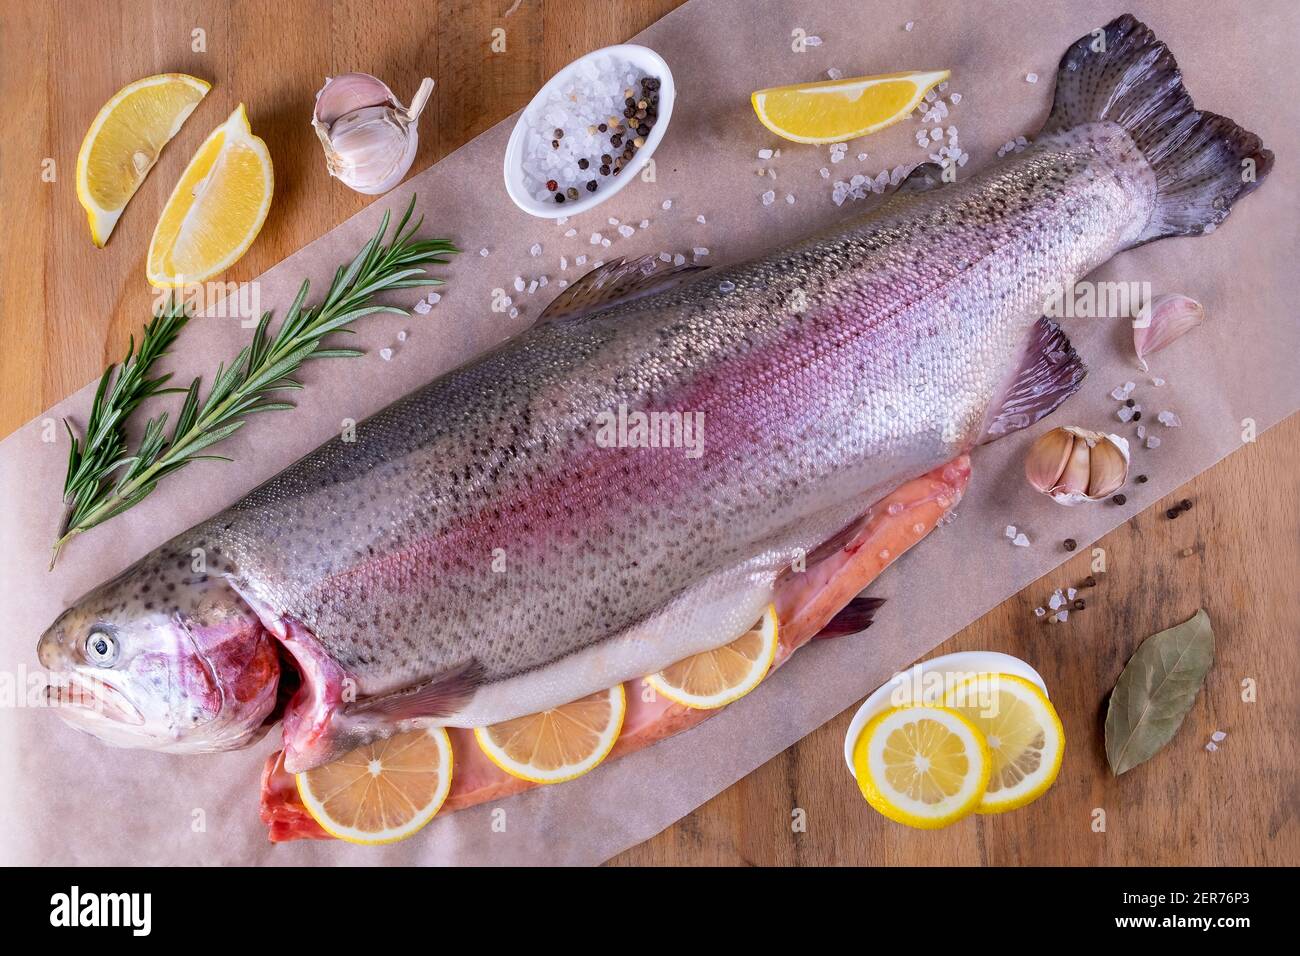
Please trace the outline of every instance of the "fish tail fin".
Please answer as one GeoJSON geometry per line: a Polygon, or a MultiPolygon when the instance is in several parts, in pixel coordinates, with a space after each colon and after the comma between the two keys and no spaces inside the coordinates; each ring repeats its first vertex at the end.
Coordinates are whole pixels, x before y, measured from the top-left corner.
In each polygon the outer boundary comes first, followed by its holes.
{"type": "Polygon", "coordinates": [[[1111,121],[1125,128],[1156,174],[1157,209],[1135,245],[1165,237],[1207,234],[1226,218],[1234,202],[1258,187],[1272,168],[1274,156],[1255,134],[1248,132],[1226,117],[1196,110],[1173,55],[1146,25],[1127,13],[1076,41],[1065,53],[1058,68],[1053,109],[1040,135],[1054,133],[1092,122],[1111,121]]]}

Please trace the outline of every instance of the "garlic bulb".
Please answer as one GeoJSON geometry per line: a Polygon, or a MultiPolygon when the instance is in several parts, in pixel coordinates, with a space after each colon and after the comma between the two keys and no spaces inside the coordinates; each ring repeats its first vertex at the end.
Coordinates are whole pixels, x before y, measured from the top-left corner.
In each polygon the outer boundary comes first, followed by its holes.
{"type": "Polygon", "coordinates": [[[430,77],[423,80],[409,108],[402,105],[383,82],[368,74],[349,73],[328,79],[317,95],[312,124],[323,145],[330,174],[360,193],[374,195],[386,192],[398,184],[412,165],[418,145],[417,121],[435,85],[430,77]]]}
{"type": "Polygon", "coordinates": [[[1070,505],[1103,499],[1112,495],[1122,487],[1127,477],[1129,465],[1128,440],[1118,435],[1108,435],[1072,426],[1054,428],[1039,437],[1031,447],[1025,462],[1026,477],[1037,490],[1049,495],[1060,504],[1070,505]]]}
{"type": "Polygon", "coordinates": [[[1205,318],[1205,310],[1199,302],[1182,294],[1163,294],[1154,298],[1141,313],[1133,328],[1134,345],[1139,364],[1143,371],[1149,371],[1145,357],[1166,347],[1187,332],[1203,323],[1205,318]]]}

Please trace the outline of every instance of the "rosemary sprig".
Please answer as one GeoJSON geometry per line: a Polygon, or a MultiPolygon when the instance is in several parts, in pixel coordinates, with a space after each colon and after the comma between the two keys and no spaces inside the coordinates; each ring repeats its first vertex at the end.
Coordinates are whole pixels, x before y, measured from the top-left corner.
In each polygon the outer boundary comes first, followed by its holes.
{"type": "Polygon", "coordinates": [[[364,354],[357,349],[322,347],[326,335],[354,331],[348,326],[366,315],[385,312],[406,315],[405,309],[372,303],[377,295],[399,289],[443,284],[426,273],[424,266],[447,263],[445,255],[460,251],[447,240],[413,238],[424,220],[409,223],[416,202],[413,196],[388,245],[383,243],[390,221],[386,211],[376,233],[349,264],[339,267],[323,300],[313,307],[304,307],[310,285],[305,281],[273,337],[269,334],[270,312],[263,314],[250,342],[229,365],[219,366],[206,398],[200,399],[200,379],[196,377],[187,389],[162,388],[169,376],[147,378],[151,367],[166,351],[190,316],[186,308],[173,297],[146,328],[137,354],[133,343],[115,378],[112,365],[100,379],[83,442],[73,437],[65,490],[68,511],[52,551],[51,569],[62,547],[72,538],[133,507],[149,495],[160,480],[193,461],[226,457],[202,452],[240,430],[250,414],[294,408],[276,394],[304,387],[292,376],[308,359],[352,357],[364,354]],[[129,454],[124,422],[145,398],[167,392],[185,392],[185,398],[169,433],[167,411],[148,420],[136,450],[129,454]]]}

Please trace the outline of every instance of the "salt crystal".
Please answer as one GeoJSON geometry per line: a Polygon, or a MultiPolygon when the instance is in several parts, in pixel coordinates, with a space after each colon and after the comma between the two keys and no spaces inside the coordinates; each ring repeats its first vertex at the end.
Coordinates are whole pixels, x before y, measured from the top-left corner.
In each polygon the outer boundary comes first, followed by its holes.
{"type": "Polygon", "coordinates": [[[600,243],[602,247],[607,248],[611,245],[611,240],[608,238],[602,238],[600,243]]]}
{"type": "Polygon", "coordinates": [[[574,228],[569,228],[564,234],[565,237],[571,238],[577,235],[577,230],[574,228]]]}
{"type": "Polygon", "coordinates": [[[720,292],[725,293],[729,293],[735,290],[735,284],[729,280],[725,280],[720,282],[718,287],[720,292]]]}
{"type": "Polygon", "coordinates": [[[953,105],[956,105],[960,103],[962,98],[962,94],[954,92],[950,96],[949,98],[953,105]]]}
{"type": "Polygon", "coordinates": [[[829,169],[823,166],[819,171],[820,176],[825,179],[829,178],[830,174],[829,169]]]}
{"type": "Polygon", "coordinates": [[[603,238],[602,234],[599,232],[593,232],[588,240],[591,245],[599,245],[603,238]]]}
{"type": "Polygon", "coordinates": [[[813,47],[821,46],[822,42],[820,37],[816,35],[810,35],[805,37],[804,42],[806,46],[813,47]]]}
{"type": "Polygon", "coordinates": [[[539,285],[538,280],[534,279],[528,285],[527,289],[527,293],[531,295],[531,294],[535,293],[539,285]]]}
{"type": "Polygon", "coordinates": [[[1053,611],[1057,610],[1063,606],[1065,602],[1065,599],[1060,589],[1057,589],[1050,598],[1048,605],[1053,611]]]}
{"type": "Polygon", "coordinates": [[[696,222],[700,224],[706,224],[706,219],[704,215],[701,214],[696,216],[696,222]]]}
{"type": "Polygon", "coordinates": [[[1118,401],[1126,401],[1133,391],[1136,385],[1130,381],[1118,386],[1110,393],[1112,398],[1118,401]]]}
{"type": "Polygon", "coordinates": [[[530,248],[529,252],[532,257],[536,257],[540,256],[543,250],[541,244],[535,243],[530,248]]]}
{"type": "Polygon", "coordinates": [[[1012,545],[1019,547],[1027,547],[1031,544],[1028,538],[1024,533],[1018,533],[1012,541],[1012,545]]]}
{"type": "Polygon", "coordinates": [[[1069,601],[1073,601],[1078,593],[1076,588],[1071,587],[1067,589],[1066,595],[1069,601]]]}
{"type": "Polygon", "coordinates": [[[672,199],[665,199],[661,205],[662,210],[667,210],[671,209],[672,205],[672,199]]]}
{"type": "Polygon", "coordinates": [[[1209,742],[1205,745],[1205,749],[1210,752],[1216,752],[1218,748],[1217,744],[1213,742],[1209,742]]]}
{"type": "Polygon", "coordinates": [[[1139,424],[1136,429],[1136,435],[1139,440],[1145,439],[1147,433],[1146,426],[1142,424],[1139,424]]]}
{"type": "Polygon", "coordinates": [[[441,295],[436,292],[430,292],[426,298],[426,301],[431,305],[436,305],[441,299],[441,295]]]}
{"type": "Polygon", "coordinates": [[[1163,387],[1166,383],[1165,379],[1158,377],[1153,377],[1151,380],[1151,384],[1155,387],[1163,387]]]}
{"type": "Polygon", "coordinates": [[[1116,413],[1119,420],[1123,422],[1129,422],[1133,417],[1134,413],[1134,409],[1127,406],[1121,406],[1116,413]]]}
{"type": "Polygon", "coordinates": [[[1029,72],[1025,78],[1026,82],[1032,84],[1036,84],[1038,80],[1038,75],[1033,72],[1029,72]]]}
{"type": "Polygon", "coordinates": [[[868,158],[868,154],[864,152],[857,154],[857,160],[860,162],[865,162],[868,158]]]}
{"type": "Polygon", "coordinates": [[[567,270],[568,266],[568,262],[567,257],[561,256],[559,261],[559,265],[561,270],[567,270]]]}
{"type": "Polygon", "coordinates": [[[1211,734],[1211,740],[1215,742],[1221,742],[1226,739],[1227,733],[1217,730],[1211,734]]]}
{"type": "Polygon", "coordinates": [[[1004,533],[1007,538],[1014,538],[1017,532],[1016,526],[1012,525],[1007,525],[1005,529],[1004,533]]]}
{"type": "Polygon", "coordinates": [[[549,281],[548,277],[545,275],[543,275],[538,278],[537,282],[539,288],[544,288],[548,285],[549,281]]]}
{"type": "Polygon", "coordinates": [[[561,216],[556,220],[556,224],[560,226],[567,224],[569,220],[569,216],[561,216]]]}
{"type": "Polygon", "coordinates": [[[684,264],[686,260],[684,255],[680,254],[675,254],[673,257],[673,264],[679,266],[684,264]]]}
{"type": "Polygon", "coordinates": [[[649,227],[651,223],[649,219],[643,219],[639,224],[639,228],[643,230],[649,227]]]}
{"type": "Polygon", "coordinates": [[[709,250],[705,247],[694,247],[692,251],[694,258],[701,258],[709,255],[709,250]]]}
{"type": "Polygon", "coordinates": [[[1177,414],[1168,410],[1164,410],[1157,415],[1157,419],[1161,424],[1172,428],[1181,427],[1181,420],[1177,414]]]}
{"type": "Polygon", "coordinates": [[[389,361],[393,358],[393,350],[387,346],[379,350],[379,354],[382,360],[389,361]]]}
{"type": "Polygon", "coordinates": [[[938,127],[932,128],[929,134],[931,141],[937,141],[941,139],[943,135],[942,128],[938,127]]]}
{"type": "Polygon", "coordinates": [[[1149,449],[1154,449],[1159,447],[1161,443],[1161,439],[1154,435],[1149,435],[1145,441],[1145,447],[1149,449]]]}
{"type": "Polygon", "coordinates": [[[914,27],[914,21],[909,21],[905,23],[904,28],[906,32],[911,32],[914,27]]]}
{"type": "Polygon", "coordinates": [[[1068,620],[1069,610],[1063,609],[1056,614],[1055,619],[1057,622],[1064,623],[1068,620]]]}
{"type": "Polygon", "coordinates": [[[616,218],[612,216],[608,218],[607,223],[612,226],[618,226],[621,222],[616,218]]]}
{"type": "Polygon", "coordinates": [[[1045,609],[1042,607],[1038,607],[1034,609],[1035,616],[1040,618],[1044,617],[1046,613],[1045,609]]]}
{"type": "Polygon", "coordinates": [[[828,78],[832,80],[840,80],[843,76],[843,71],[833,67],[826,71],[828,78]]]}
{"type": "Polygon", "coordinates": [[[509,312],[509,318],[517,318],[519,314],[519,309],[516,307],[512,307],[509,312]]]}
{"type": "Polygon", "coordinates": [[[564,279],[560,279],[557,283],[557,287],[561,289],[565,288],[568,284],[568,281],[564,279]]]}
{"type": "Polygon", "coordinates": [[[785,197],[785,202],[788,204],[793,204],[796,202],[795,195],[787,193],[785,197]]]}
{"type": "Polygon", "coordinates": [[[479,254],[482,257],[487,257],[489,254],[489,250],[486,246],[480,249],[479,254]]]}
{"type": "Polygon", "coordinates": [[[766,171],[768,177],[772,179],[777,179],[777,174],[775,168],[768,168],[766,171]]]}
{"type": "Polygon", "coordinates": [[[431,306],[425,301],[421,300],[414,305],[413,308],[414,312],[421,315],[428,314],[431,310],[431,306]]]}
{"type": "Polygon", "coordinates": [[[658,257],[660,261],[667,262],[671,262],[672,258],[671,254],[665,251],[660,253],[658,257]]]}
{"type": "Polygon", "coordinates": [[[513,284],[516,291],[523,291],[525,287],[525,281],[521,276],[516,276],[513,284]]]}
{"type": "Polygon", "coordinates": [[[400,330],[397,335],[397,340],[400,342],[405,342],[408,337],[408,332],[405,330],[400,330]]]}
{"type": "Polygon", "coordinates": [[[770,148],[765,148],[758,150],[757,155],[759,159],[766,160],[772,158],[773,152],[770,148]]]}
{"type": "Polygon", "coordinates": [[[585,254],[575,257],[575,265],[581,266],[587,263],[588,258],[585,254]]]}
{"type": "Polygon", "coordinates": [[[770,206],[775,200],[775,191],[769,190],[762,194],[761,199],[763,206],[770,206]]]}
{"type": "Polygon", "coordinates": [[[631,237],[635,231],[633,227],[624,224],[618,226],[618,231],[619,235],[625,238],[631,237]]]}

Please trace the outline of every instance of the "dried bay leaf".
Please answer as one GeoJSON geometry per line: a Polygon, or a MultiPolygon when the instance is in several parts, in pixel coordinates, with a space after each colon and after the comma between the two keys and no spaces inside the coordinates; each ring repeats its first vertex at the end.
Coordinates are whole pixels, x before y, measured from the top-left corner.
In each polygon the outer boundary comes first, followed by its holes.
{"type": "Polygon", "coordinates": [[[1195,700],[1214,658],[1214,636],[1208,616],[1202,608],[1190,620],[1154,635],[1142,642],[1125,667],[1111,695],[1105,725],[1106,754],[1113,773],[1118,776],[1149,759],[1166,746],[1176,733],[1195,700]]]}

